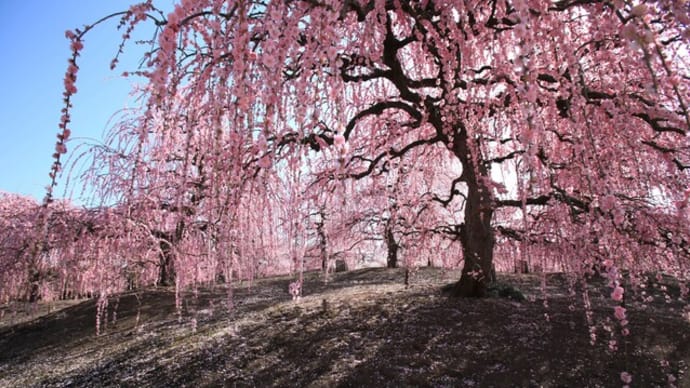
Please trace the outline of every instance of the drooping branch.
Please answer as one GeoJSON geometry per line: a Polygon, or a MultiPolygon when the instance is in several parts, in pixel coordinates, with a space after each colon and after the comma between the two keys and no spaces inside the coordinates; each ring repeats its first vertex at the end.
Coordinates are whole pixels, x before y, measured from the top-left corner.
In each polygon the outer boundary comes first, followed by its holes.
{"type": "Polygon", "coordinates": [[[391,159],[400,158],[413,149],[426,145],[435,144],[441,140],[437,137],[429,139],[421,139],[412,142],[399,149],[391,148],[386,152],[381,153],[373,159],[369,165],[365,170],[358,172],[349,174],[348,176],[356,180],[361,179],[371,174],[374,170],[378,163],[386,157],[391,159]]]}
{"type": "Polygon", "coordinates": [[[376,103],[371,106],[370,107],[359,112],[347,123],[343,135],[345,139],[349,139],[352,131],[360,120],[366,117],[379,115],[385,111],[385,110],[392,109],[402,110],[411,116],[415,121],[412,127],[417,128],[421,124],[422,114],[414,107],[402,101],[397,101],[389,100],[376,103]]]}
{"type": "Polygon", "coordinates": [[[443,207],[447,207],[453,200],[457,196],[461,196],[465,201],[467,198],[461,191],[456,188],[458,184],[464,181],[463,177],[458,177],[453,180],[450,187],[449,192],[448,198],[444,199],[441,198],[436,195],[432,195],[432,200],[440,203],[443,207]]]}
{"type": "Polygon", "coordinates": [[[647,123],[653,130],[660,133],[667,132],[671,132],[676,133],[683,136],[686,134],[684,130],[680,128],[672,126],[664,125],[663,126],[663,122],[668,120],[660,118],[655,118],[651,117],[648,113],[634,113],[633,116],[641,119],[647,123]]]}
{"type": "Polygon", "coordinates": [[[509,199],[499,199],[495,200],[495,205],[498,207],[516,207],[520,208],[524,205],[535,206],[544,206],[549,204],[549,201],[554,200],[566,204],[571,207],[574,213],[588,213],[590,210],[590,205],[591,201],[584,199],[577,198],[566,193],[566,191],[555,186],[552,186],[553,192],[535,197],[530,197],[523,200],[509,199]]]}

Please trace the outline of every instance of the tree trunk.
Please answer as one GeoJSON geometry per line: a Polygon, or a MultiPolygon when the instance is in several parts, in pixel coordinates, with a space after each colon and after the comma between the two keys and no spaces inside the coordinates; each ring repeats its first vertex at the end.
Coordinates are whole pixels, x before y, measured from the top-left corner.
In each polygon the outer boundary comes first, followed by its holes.
{"type": "Polygon", "coordinates": [[[174,268],[173,263],[173,255],[172,248],[167,242],[161,241],[160,245],[161,247],[161,251],[159,263],[159,275],[158,284],[162,286],[168,286],[174,284],[175,276],[174,268]]]}
{"type": "Polygon", "coordinates": [[[525,274],[529,273],[529,265],[527,261],[528,260],[518,259],[515,264],[514,272],[517,273],[521,274],[525,274]]]}
{"type": "Polygon", "coordinates": [[[176,276],[174,265],[175,246],[181,241],[183,236],[185,225],[183,221],[178,221],[174,233],[159,231],[154,231],[154,235],[159,239],[160,249],[161,252],[159,256],[159,271],[158,284],[163,286],[174,285],[176,276]]]}
{"type": "Polygon", "coordinates": [[[50,251],[46,244],[39,242],[36,249],[36,253],[32,258],[28,270],[28,278],[29,292],[27,298],[30,303],[34,303],[39,301],[42,299],[41,286],[46,279],[48,273],[40,268],[43,261],[48,255],[50,251]]]}
{"type": "Polygon", "coordinates": [[[495,273],[493,267],[493,253],[495,242],[495,238],[491,223],[494,211],[494,207],[492,195],[485,182],[490,179],[488,169],[479,157],[472,157],[466,137],[466,131],[462,131],[460,136],[456,136],[454,144],[454,151],[462,163],[463,167],[462,176],[467,186],[467,196],[465,204],[464,221],[460,229],[460,238],[463,249],[464,263],[460,280],[454,285],[451,295],[462,297],[481,297],[485,296],[488,285],[495,281],[495,273]]]}
{"type": "Polygon", "coordinates": [[[319,247],[320,253],[321,265],[323,273],[327,275],[329,268],[329,260],[327,248],[327,241],[324,227],[325,219],[325,214],[322,208],[320,211],[321,221],[316,223],[317,234],[319,239],[319,247]]]}
{"type": "Polygon", "coordinates": [[[37,302],[41,299],[40,288],[41,281],[42,276],[40,271],[34,268],[29,271],[30,272],[29,279],[29,286],[30,288],[28,298],[28,302],[33,303],[37,302]]]}
{"type": "Polygon", "coordinates": [[[396,240],[391,227],[388,225],[386,225],[384,236],[385,241],[387,248],[387,268],[398,268],[398,254],[399,246],[396,240]]]}
{"type": "Polygon", "coordinates": [[[470,214],[462,228],[461,233],[461,241],[463,246],[464,264],[461,277],[454,287],[452,295],[456,296],[467,297],[483,297],[486,292],[487,286],[495,280],[495,274],[493,270],[493,259],[494,237],[493,232],[490,226],[491,212],[476,212],[476,214],[470,214]]]}

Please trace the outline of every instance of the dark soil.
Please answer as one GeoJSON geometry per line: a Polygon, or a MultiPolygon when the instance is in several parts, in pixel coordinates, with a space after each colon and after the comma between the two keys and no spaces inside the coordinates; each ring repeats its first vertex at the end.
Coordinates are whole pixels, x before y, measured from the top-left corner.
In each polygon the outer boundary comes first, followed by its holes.
{"type": "Polygon", "coordinates": [[[229,308],[227,288],[218,286],[185,296],[181,312],[176,311],[173,290],[161,289],[120,295],[119,302],[111,298],[107,325],[100,336],[95,336],[96,306],[92,299],[77,304],[41,305],[32,307],[33,311],[6,312],[0,320],[0,386],[16,387],[121,386],[144,387],[201,386],[390,387],[413,386],[456,387],[620,387],[623,370],[632,373],[632,387],[669,386],[669,377],[675,386],[690,387],[690,314],[670,279],[665,286],[648,286],[646,295],[625,295],[631,335],[622,337],[604,281],[594,281],[588,287],[597,339],[593,346],[581,296],[582,286],[570,287],[568,278],[561,274],[547,275],[544,295],[541,275],[498,274],[502,287],[494,296],[481,299],[449,299],[441,294],[441,286],[458,278],[458,273],[434,269],[421,269],[415,273],[410,287],[403,286],[404,270],[367,269],[335,274],[327,285],[317,273],[305,274],[304,298],[293,302],[287,292],[291,277],[256,280],[252,286],[238,285],[234,288],[233,307],[229,308]],[[610,339],[617,340],[617,351],[609,350],[610,339]],[[641,303],[643,297],[653,296],[652,302],[641,303]]]}

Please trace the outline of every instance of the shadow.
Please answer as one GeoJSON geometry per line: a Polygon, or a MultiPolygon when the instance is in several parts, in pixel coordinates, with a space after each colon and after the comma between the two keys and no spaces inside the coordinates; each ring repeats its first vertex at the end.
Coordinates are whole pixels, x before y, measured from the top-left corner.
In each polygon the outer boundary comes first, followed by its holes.
{"type": "MultiPolygon", "coordinates": [[[[612,311],[605,296],[593,295],[599,340],[593,347],[589,342],[589,332],[581,302],[561,296],[550,297],[548,309],[540,301],[520,303],[500,298],[468,299],[444,299],[435,287],[444,281],[435,271],[420,272],[420,287],[390,292],[339,293],[330,292],[358,285],[399,284],[403,270],[368,269],[335,274],[329,284],[323,284],[319,273],[305,274],[305,291],[314,296],[328,292],[324,298],[311,298],[308,303],[282,303],[290,300],[286,287],[295,278],[287,277],[257,280],[251,289],[241,286],[234,289],[234,309],[225,311],[221,303],[227,299],[227,288],[201,289],[195,297],[185,294],[184,323],[178,324],[172,289],[148,291],[139,296],[123,295],[120,300],[117,323],[108,326],[105,336],[95,337],[95,306],[93,300],[0,333],[0,384],[11,371],[20,371],[32,358],[45,359],[48,353],[88,354],[100,350],[106,352],[93,362],[62,374],[48,376],[39,381],[41,386],[230,386],[397,387],[402,386],[561,387],[578,386],[621,387],[620,372],[631,371],[635,386],[665,386],[668,372],[681,379],[676,385],[688,386],[688,378],[681,373],[690,363],[690,325],[677,314],[672,316],[663,300],[644,310],[630,307],[630,337],[613,337],[620,341],[617,352],[608,351],[609,334],[603,328],[612,311]],[[212,316],[202,317],[197,333],[188,328],[189,318],[209,305],[217,306],[212,316]],[[140,312],[143,331],[133,331],[135,313],[140,312]],[[661,361],[668,361],[669,367],[661,367],[661,361]]],[[[508,277],[533,294],[539,294],[539,278],[508,277]]],[[[556,295],[565,295],[566,280],[555,277],[548,280],[556,295]]]]}
{"type": "Polygon", "coordinates": [[[621,387],[620,372],[631,371],[636,386],[660,386],[666,384],[667,372],[678,373],[678,368],[688,364],[690,336],[677,336],[684,322],[669,320],[649,331],[649,317],[643,313],[631,318],[630,327],[634,334],[622,343],[616,352],[609,351],[606,337],[591,346],[584,313],[581,309],[569,310],[571,300],[552,300],[548,309],[538,303],[521,304],[499,299],[429,299],[425,294],[406,298],[406,302],[395,307],[379,304],[353,309],[348,317],[325,319],[322,312],[296,313],[284,319],[290,322],[286,327],[275,327],[271,335],[259,330],[249,335],[245,348],[255,349],[229,361],[227,355],[244,347],[237,341],[227,341],[220,352],[202,352],[179,369],[167,384],[184,385],[195,381],[214,386],[285,386],[394,387],[407,386],[558,387],[584,386],[621,387]],[[672,370],[665,370],[659,366],[662,360],[669,361],[672,370]],[[657,352],[653,344],[664,344],[664,352],[657,352]],[[549,322],[543,317],[549,313],[549,322]]]}

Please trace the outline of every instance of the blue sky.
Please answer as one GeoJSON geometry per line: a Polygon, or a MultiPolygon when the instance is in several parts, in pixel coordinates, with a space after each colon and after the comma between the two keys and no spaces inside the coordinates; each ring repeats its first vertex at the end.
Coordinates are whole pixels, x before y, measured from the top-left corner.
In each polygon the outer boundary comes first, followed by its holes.
{"type": "MultiPolygon", "coordinates": [[[[0,62],[0,121],[0,191],[12,192],[32,196],[40,201],[44,195],[52,159],[62,103],[63,79],[70,53],[68,41],[63,32],[91,23],[110,13],[126,10],[133,0],[58,0],[0,0],[0,52],[3,58],[0,62]]],[[[121,32],[116,30],[117,20],[113,20],[89,32],[85,38],[85,47],[79,62],[80,69],[77,82],[78,93],[73,99],[74,106],[71,129],[73,137],[102,139],[109,118],[118,110],[128,105],[131,81],[118,76],[125,70],[133,70],[139,56],[132,44],[122,61],[122,66],[114,71],[109,70],[110,61],[117,51],[121,32]]],[[[54,193],[61,198],[65,192],[64,178],[54,193]]],[[[151,29],[140,31],[137,36],[149,38],[151,29]]],[[[163,0],[155,3],[170,6],[172,0],[163,0]]],[[[67,144],[70,151],[75,148],[75,140],[67,144]]]]}

